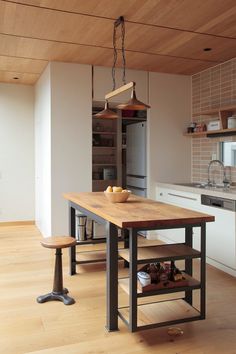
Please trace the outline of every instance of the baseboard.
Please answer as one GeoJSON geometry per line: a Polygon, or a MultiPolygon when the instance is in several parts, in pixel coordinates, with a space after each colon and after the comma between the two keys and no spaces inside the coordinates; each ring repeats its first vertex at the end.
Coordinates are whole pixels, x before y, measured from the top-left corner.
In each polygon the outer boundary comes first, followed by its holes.
{"type": "Polygon", "coordinates": [[[3,226],[18,226],[31,225],[35,225],[35,221],[34,220],[30,220],[28,221],[14,221],[4,222],[0,222],[0,227],[3,226]]]}

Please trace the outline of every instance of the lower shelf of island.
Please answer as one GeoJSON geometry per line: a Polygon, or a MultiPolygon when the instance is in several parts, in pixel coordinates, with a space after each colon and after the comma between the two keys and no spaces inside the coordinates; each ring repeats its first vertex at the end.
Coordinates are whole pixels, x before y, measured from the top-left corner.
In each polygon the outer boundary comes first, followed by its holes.
{"type": "MultiPolygon", "coordinates": [[[[181,243],[182,244],[167,244],[155,246],[138,247],[137,256],[137,264],[147,263],[151,263],[156,260],[160,262],[164,261],[173,260],[187,259],[198,258],[202,255],[200,252],[186,245],[181,243]]],[[[119,251],[119,255],[127,261],[130,262],[129,255],[129,249],[123,249],[119,251]]]]}
{"type": "MultiPolygon", "coordinates": [[[[137,297],[144,297],[148,296],[166,294],[168,293],[183,292],[181,291],[200,289],[201,287],[200,281],[199,281],[187,274],[183,272],[182,273],[185,279],[186,280],[184,286],[182,281],[178,282],[179,281],[173,282],[166,281],[162,283],[164,284],[151,284],[150,286],[146,287],[147,291],[139,285],[137,281],[137,297]]],[[[129,278],[120,278],[118,282],[119,286],[129,295],[129,278]]]]}
{"type": "MultiPolygon", "coordinates": [[[[137,322],[138,330],[157,327],[196,320],[200,320],[201,316],[200,312],[189,304],[183,299],[177,299],[175,300],[171,300],[152,303],[146,304],[138,305],[137,312],[137,322]]],[[[129,322],[129,307],[123,307],[118,310],[119,316],[127,325],[129,322]]]]}
{"type": "Polygon", "coordinates": [[[104,250],[97,250],[93,251],[86,251],[76,252],[76,256],[77,255],[79,259],[76,262],[76,264],[83,264],[90,263],[105,262],[106,260],[106,251],[104,250]]]}

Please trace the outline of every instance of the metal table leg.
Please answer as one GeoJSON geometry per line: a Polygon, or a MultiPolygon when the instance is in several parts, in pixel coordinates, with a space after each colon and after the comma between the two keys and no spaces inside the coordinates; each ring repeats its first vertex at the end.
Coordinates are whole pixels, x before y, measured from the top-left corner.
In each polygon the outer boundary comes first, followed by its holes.
{"type": "MultiPolygon", "coordinates": [[[[124,248],[127,249],[129,248],[129,230],[127,229],[123,229],[124,244],[124,248]]],[[[129,262],[125,260],[124,261],[124,268],[129,268],[129,262]]]]}
{"type": "Polygon", "coordinates": [[[201,288],[200,303],[201,319],[205,319],[206,313],[206,223],[202,223],[201,226],[201,274],[200,276],[201,288]]]}
{"type": "MultiPolygon", "coordinates": [[[[76,274],[76,246],[73,246],[69,248],[69,274],[72,275],[76,274]]],[[[76,233],[75,226],[75,208],[73,208],[70,204],[69,207],[69,232],[70,236],[75,238],[76,235],[74,234],[76,233]]]]}
{"type": "Polygon", "coordinates": [[[131,229],[130,232],[130,237],[129,258],[130,262],[129,269],[129,328],[131,332],[135,332],[137,329],[137,230],[135,229],[131,229]]]}
{"type": "MultiPolygon", "coordinates": [[[[192,247],[193,242],[192,241],[193,228],[190,226],[189,226],[185,228],[185,244],[190,247],[192,247]]],[[[185,262],[185,269],[186,273],[192,276],[193,270],[192,261],[193,263],[192,259],[186,259],[185,262]]],[[[185,291],[185,299],[191,306],[192,304],[192,290],[189,290],[185,291]]]]}
{"type": "Polygon", "coordinates": [[[106,266],[107,282],[106,286],[107,292],[106,297],[107,301],[106,306],[106,327],[108,331],[114,331],[118,330],[118,233],[117,228],[113,223],[108,223],[108,227],[106,249],[106,266]]]}

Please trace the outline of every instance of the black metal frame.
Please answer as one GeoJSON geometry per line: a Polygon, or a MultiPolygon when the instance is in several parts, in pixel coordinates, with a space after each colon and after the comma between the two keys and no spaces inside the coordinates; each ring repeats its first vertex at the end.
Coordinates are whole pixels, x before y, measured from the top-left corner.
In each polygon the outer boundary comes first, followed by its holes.
{"type": "MultiPolygon", "coordinates": [[[[114,331],[118,330],[118,316],[125,322],[131,332],[151,328],[204,319],[206,310],[205,291],[206,283],[205,272],[206,260],[205,262],[206,252],[206,229],[205,222],[201,223],[188,223],[188,226],[183,222],[178,225],[173,224],[168,226],[162,225],[158,227],[142,228],[135,228],[123,229],[124,237],[124,247],[129,249],[130,262],[125,261],[125,265],[129,267],[129,321],[127,321],[119,311],[118,306],[118,237],[117,226],[109,222],[104,219],[72,202],[69,202],[69,227],[70,236],[75,237],[75,211],[76,209],[94,220],[107,225],[106,256],[107,278],[106,293],[107,297],[106,308],[106,327],[108,331],[114,331]],[[185,269],[186,273],[192,276],[192,264],[193,258],[201,258],[200,268],[201,266],[200,284],[196,286],[160,290],[141,295],[137,293],[137,267],[138,263],[137,256],[137,233],[144,230],[152,230],[178,228],[185,228],[185,244],[192,248],[192,243],[193,227],[201,227],[201,249],[199,255],[195,257],[183,257],[180,259],[185,259],[185,269]],[[149,296],[166,293],[174,292],[185,291],[185,296],[184,300],[192,306],[192,292],[196,289],[200,289],[200,307],[199,316],[170,321],[142,326],[137,327],[137,319],[138,297],[145,296],[149,296]]],[[[76,246],[72,246],[70,252],[70,275],[76,274],[76,246]]]]}
{"type": "MultiPolygon", "coordinates": [[[[72,202],[69,202],[69,232],[70,236],[75,238],[76,236],[76,223],[75,225],[76,219],[75,215],[76,210],[77,210],[94,220],[101,224],[107,224],[107,221],[92,213],[76,204],[72,202]]],[[[76,259],[76,246],[72,246],[70,249],[69,254],[69,274],[72,275],[76,274],[76,264],[81,264],[94,263],[105,262],[107,258],[96,260],[90,259],[92,260],[81,261],[76,259]]],[[[76,245],[95,244],[107,242],[106,241],[105,237],[104,239],[94,240],[92,239],[88,241],[78,241],[76,245]]]]}
{"type": "MultiPolygon", "coordinates": [[[[166,289],[159,289],[151,292],[140,294],[137,293],[137,265],[140,263],[146,263],[148,260],[137,261],[137,234],[141,229],[129,229],[130,233],[130,252],[129,250],[130,266],[129,293],[129,322],[118,309],[118,315],[125,323],[129,328],[131,332],[147,329],[187,322],[205,319],[206,307],[205,293],[206,283],[205,271],[206,263],[206,229],[205,222],[186,226],[182,225],[175,226],[167,228],[185,228],[185,244],[192,248],[193,240],[193,227],[201,227],[201,250],[197,256],[185,257],[173,257],[173,259],[185,259],[185,272],[191,276],[193,271],[193,258],[200,258],[200,280],[199,285],[193,286],[186,286],[178,288],[166,289]],[[180,292],[181,291],[185,291],[185,296],[184,300],[192,306],[200,314],[190,318],[186,318],[141,326],[137,326],[137,309],[139,305],[137,303],[137,298],[141,297],[150,296],[161,294],[180,292]],[[200,289],[200,310],[195,308],[192,303],[192,294],[195,289],[200,289]]],[[[151,228],[154,229],[162,229],[160,228],[151,228]]],[[[158,257],[155,261],[159,261],[158,257]]],[[[170,299],[165,301],[171,301],[170,299]]]]}
{"type": "MultiPolygon", "coordinates": [[[[69,233],[71,237],[75,237],[75,211],[78,210],[87,216],[101,224],[106,224],[107,229],[106,250],[106,272],[107,276],[106,281],[107,281],[106,290],[106,329],[109,331],[114,331],[118,330],[118,229],[114,224],[110,223],[87,210],[74,203],[70,201],[69,204],[69,233]]],[[[76,260],[76,246],[71,246],[69,253],[69,274],[72,275],[76,274],[76,264],[81,263],[89,263],[94,262],[93,260],[84,262],[76,260]]],[[[124,244],[126,248],[129,246],[126,233],[126,238],[124,244]]]]}

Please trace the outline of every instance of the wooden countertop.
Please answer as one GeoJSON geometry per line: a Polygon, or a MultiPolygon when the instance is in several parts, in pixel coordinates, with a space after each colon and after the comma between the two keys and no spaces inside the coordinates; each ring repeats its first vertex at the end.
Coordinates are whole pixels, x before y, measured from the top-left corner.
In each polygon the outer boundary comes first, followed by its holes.
{"type": "Polygon", "coordinates": [[[112,203],[108,201],[103,192],[82,192],[80,193],[69,193],[63,194],[64,198],[72,202],[110,222],[122,228],[134,227],[137,228],[146,228],[168,226],[172,227],[176,225],[181,225],[186,226],[190,224],[202,222],[209,222],[214,221],[214,216],[209,215],[178,207],[144,198],[136,196],[132,194],[125,203],[112,203]]]}

